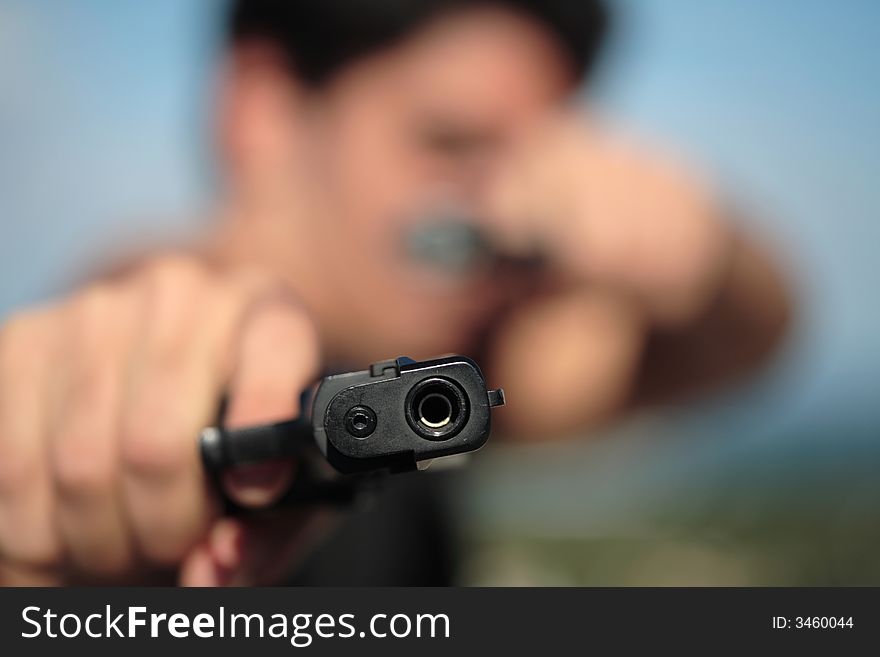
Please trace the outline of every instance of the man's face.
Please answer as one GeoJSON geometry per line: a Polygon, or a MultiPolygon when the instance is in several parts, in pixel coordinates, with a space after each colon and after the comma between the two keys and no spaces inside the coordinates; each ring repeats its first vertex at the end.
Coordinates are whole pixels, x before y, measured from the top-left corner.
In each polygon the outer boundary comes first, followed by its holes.
{"type": "Polygon", "coordinates": [[[325,257],[324,285],[337,304],[335,322],[350,321],[370,358],[405,352],[417,357],[465,348],[474,331],[497,306],[500,289],[486,277],[454,275],[424,264],[406,253],[407,234],[426,217],[453,207],[479,217],[480,194],[507,151],[537,122],[564,100],[573,82],[561,52],[541,26],[507,11],[485,9],[462,12],[439,19],[396,46],[348,66],[319,91],[309,95],[296,114],[303,134],[296,145],[307,164],[297,172],[317,194],[311,220],[322,222],[319,249],[325,257]]]}

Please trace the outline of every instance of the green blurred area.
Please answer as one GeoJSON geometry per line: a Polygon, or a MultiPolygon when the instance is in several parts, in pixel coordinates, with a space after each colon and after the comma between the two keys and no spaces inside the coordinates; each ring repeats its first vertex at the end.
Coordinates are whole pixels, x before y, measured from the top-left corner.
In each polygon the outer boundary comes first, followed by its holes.
{"type": "Polygon", "coordinates": [[[660,445],[647,439],[557,448],[497,449],[463,473],[457,501],[463,525],[464,566],[460,583],[470,585],[705,586],[880,586],[880,458],[875,431],[866,430],[862,436],[827,436],[819,443],[814,435],[755,445],[709,460],[693,455],[702,448],[697,441],[660,445]]]}

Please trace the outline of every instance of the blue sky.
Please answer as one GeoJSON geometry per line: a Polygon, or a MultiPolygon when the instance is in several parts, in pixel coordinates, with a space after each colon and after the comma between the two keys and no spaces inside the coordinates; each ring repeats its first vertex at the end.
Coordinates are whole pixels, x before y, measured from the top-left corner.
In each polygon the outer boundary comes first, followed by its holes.
{"type": "MultiPolygon", "coordinates": [[[[880,371],[880,277],[877,273],[880,199],[880,3],[864,0],[836,3],[813,0],[666,0],[622,0],[616,3],[617,29],[595,93],[607,113],[650,139],[675,145],[718,176],[734,198],[754,216],[755,228],[776,244],[790,262],[804,306],[801,329],[778,369],[764,381],[719,405],[718,412],[763,419],[766,426],[813,426],[824,422],[880,425],[880,405],[876,401],[880,371]]],[[[218,2],[207,0],[157,0],[121,3],[108,0],[5,0],[0,6],[0,257],[0,313],[63,289],[72,274],[114,243],[144,233],[157,235],[191,229],[208,199],[206,98],[210,89],[218,2]]]]}

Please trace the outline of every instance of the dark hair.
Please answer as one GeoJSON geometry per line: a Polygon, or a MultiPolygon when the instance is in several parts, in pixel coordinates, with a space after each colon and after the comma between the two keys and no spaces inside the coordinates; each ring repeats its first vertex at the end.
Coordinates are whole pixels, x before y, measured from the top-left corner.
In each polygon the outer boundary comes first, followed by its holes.
{"type": "Polygon", "coordinates": [[[510,9],[532,18],[549,30],[571,62],[576,76],[581,79],[590,71],[607,28],[607,14],[602,0],[233,0],[229,33],[234,42],[255,38],[267,39],[280,45],[297,77],[306,83],[317,86],[327,81],[348,64],[363,56],[391,46],[441,14],[476,6],[492,6],[510,9]]]}

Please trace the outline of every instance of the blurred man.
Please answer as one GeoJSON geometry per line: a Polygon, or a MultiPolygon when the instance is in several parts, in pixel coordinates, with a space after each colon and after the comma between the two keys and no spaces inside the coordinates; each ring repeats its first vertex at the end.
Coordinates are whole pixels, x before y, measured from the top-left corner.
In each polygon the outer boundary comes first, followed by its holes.
{"type": "MultiPolygon", "coordinates": [[[[277,581],[324,529],[311,513],[271,524],[224,519],[200,468],[194,436],[214,419],[222,394],[230,394],[226,420],[230,427],[279,420],[298,413],[299,393],[322,372],[404,354],[420,358],[453,351],[476,356],[492,383],[505,385],[510,407],[497,416],[503,434],[535,440],[554,437],[609,421],[636,407],[707,391],[755,368],[774,350],[787,320],[786,294],[774,266],[728,219],[706,186],[665,159],[655,159],[614,135],[595,117],[565,107],[591,66],[605,27],[604,9],[595,1],[317,0],[238,0],[233,11],[231,38],[216,115],[225,187],[213,231],[199,244],[138,259],[51,305],[21,312],[7,320],[0,336],[0,563],[5,583],[148,581],[171,572],[185,585],[277,581]],[[443,229],[443,221],[481,245],[465,263],[451,264],[411,246],[419,231],[443,229]]],[[[244,506],[263,507],[278,497],[296,475],[295,462],[236,469],[223,476],[226,493],[244,506]]],[[[405,533],[434,531],[389,511],[384,523],[400,560],[418,559],[421,549],[405,533]]],[[[338,570],[349,557],[365,568],[366,539],[337,548],[338,570]]],[[[409,512],[429,512],[432,498],[413,496],[409,512]]],[[[412,572],[406,582],[437,581],[412,572]]]]}

